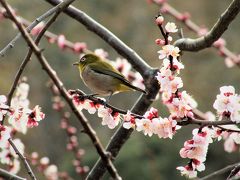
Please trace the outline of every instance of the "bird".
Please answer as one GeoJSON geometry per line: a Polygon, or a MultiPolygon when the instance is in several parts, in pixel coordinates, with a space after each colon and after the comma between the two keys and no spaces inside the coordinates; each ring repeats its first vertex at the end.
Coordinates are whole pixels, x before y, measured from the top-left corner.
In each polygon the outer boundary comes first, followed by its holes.
{"type": "Polygon", "coordinates": [[[146,91],[133,85],[116,69],[109,63],[104,59],[92,53],[88,53],[90,54],[86,54],[77,62],[73,63],[73,65],[78,67],[81,79],[82,79],[84,83],[94,94],[91,94],[91,96],[108,96],[106,103],[108,103],[113,95],[120,92],[130,91],[135,90],[143,93],[146,94],[146,91]]]}

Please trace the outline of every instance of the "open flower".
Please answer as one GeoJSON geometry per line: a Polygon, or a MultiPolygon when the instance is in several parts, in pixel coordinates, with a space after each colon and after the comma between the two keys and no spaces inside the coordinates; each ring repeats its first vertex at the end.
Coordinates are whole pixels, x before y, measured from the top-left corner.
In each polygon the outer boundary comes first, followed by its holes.
{"type": "Polygon", "coordinates": [[[166,56],[168,59],[168,55],[169,57],[170,55],[174,58],[177,58],[179,56],[180,50],[179,48],[172,45],[166,45],[161,48],[163,49],[158,51],[159,55],[159,59],[164,59],[166,56]]]}
{"type": "Polygon", "coordinates": [[[118,113],[114,113],[114,115],[112,115],[112,110],[110,108],[106,108],[103,106],[101,106],[98,110],[98,115],[101,119],[102,117],[102,125],[107,125],[110,129],[114,129],[119,123],[120,121],[120,117],[118,113]]]}
{"type": "Polygon", "coordinates": [[[166,31],[169,33],[174,33],[178,31],[178,29],[176,27],[175,23],[171,22],[168,22],[165,26],[166,31]]]}

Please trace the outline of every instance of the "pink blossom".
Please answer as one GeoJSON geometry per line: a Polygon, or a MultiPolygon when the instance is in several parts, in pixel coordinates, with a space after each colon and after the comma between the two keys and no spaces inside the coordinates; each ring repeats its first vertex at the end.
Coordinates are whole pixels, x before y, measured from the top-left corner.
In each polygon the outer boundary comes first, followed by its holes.
{"type": "Polygon", "coordinates": [[[60,49],[64,49],[66,45],[66,39],[64,35],[59,35],[57,41],[57,43],[60,49]]]}
{"type": "Polygon", "coordinates": [[[132,67],[130,63],[125,59],[119,58],[117,58],[116,61],[111,61],[112,65],[120,72],[126,77],[128,77],[132,67]]]}
{"type": "Polygon", "coordinates": [[[1,125],[0,126],[0,148],[7,148],[5,147],[9,146],[8,140],[11,136],[12,128],[7,126],[1,125]]]}
{"type": "Polygon", "coordinates": [[[100,49],[95,49],[94,53],[99,56],[103,59],[106,59],[108,56],[108,52],[104,51],[106,50],[100,49]]]}
{"type": "Polygon", "coordinates": [[[74,52],[78,53],[82,53],[87,47],[86,43],[78,42],[75,43],[73,48],[74,52]]]}
{"type": "Polygon", "coordinates": [[[102,125],[107,125],[110,129],[114,129],[119,123],[120,121],[120,117],[118,113],[114,113],[114,115],[112,115],[112,110],[109,108],[105,108],[104,106],[100,106],[100,108],[98,110],[98,117],[102,118],[102,125]]]}
{"type": "Polygon", "coordinates": [[[28,116],[28,119],[27,126],[30,127],[38,126],[38,122],[44,119],[45,118],[45,114],[42,112],[41,111],[41,107],[40,107],[37,105],[36,105],[33,110],[32,110],[28,116]]]}
{"type": "Polygon", "coordinates": [[[164,59],[166,56],[168,59],[168,55],[169,57],[170,55],[174,58],[177,58],[179,55],[180,50],[179,48],[172,45],[166,45],[161,48],[163,49],[158,51],[159,55],[159,59],[164,59]]]}
{"type": "Polygon", "coordinates": [[[48,180],[58,180],[59,179],[58,174],[58,169],[56,165],[49,165],[44,171],[43,173],[48,180]]]}
{"type": "Polygon", "coordinates": [[[180,166],[176,168],[176,169],[180,171],[182,176],[184,175],[185,176],[189,178],[193,178],[197,177],[197,171],[193,170],[193,168],[189,167],[189,165],[185,166],[186,167],[180,166]]]}
{"type": "Polygon", "coordinates": [[[229,57],[226,57],[224,63],[225,61],[225,65],[229,68],[231,68],[235,66],[235,63],[233,59],[229,57]]]}
{"type": "Polygon", "coordinates": [[[226,41],[222,38],[219,38],[218,40],[213,43],[213,45],[217,48],[221,48],[226,45],[226,41]]]}
{"type": "Polygon", "coordinates": [[[165,45],[165,40],[160,39],[156,39],[155,42],[157,45],[165,45]]]}
{"type": "Polygon", "coordinates": [[[161,16],[158,16],[155,20],[155,21],[157,24],[158,25],[162,25],[164,21],[164,17],[160,15],[161,16]]]}
{"type": "Polygon", "coordinates": [[[134,128],[135,128],[136,124],[134,116],[132,116],[130,110],[129,112],[128,110],[126,115],[124,115],[124,120],[123,127],[127,129],[134,128]]]}
{"type": "Polygon", "coordinates": [[[178,29],[176,27],[175,23],[171,22],[168,22],[165,26],[166,31],[169,33],[174,33],[178,31],[178,29]]]}
{"type": "Polygon", "coordinates": [[[8,121],[16,131],[21,132],[24,134],[26,134],[27,130],[28,116],[28,114],[30,110],[27,108],[17,108],[15,109],[14,109],[9,117],[8,121]]]}
{"type": "Polygon", "coordinates": [[[35,36],[39,34],[42,30],[44,28],[45,24],[42,20],[39,24],[38,24],[31,30],[31,34],[35,36]]]}
{"type": "Polygon", "coordinates": [[[231,153],[237,150],[237,146],[238,147],[234,140],[231,138],[227,138],[224,143],[224,149],[226,152],[231,153]]]}
{"type": "Polygon", "coordinates": [[[9,107],[10,106],[6,105],[7,100],[6,96],[2,95],[0,95],[0,121],[2,121],[4,115],[6,115],[8,111],[6,110],[9,109],[9,107]]]}
{"type": "Polygon", "coordinates": [[[141,131],[143,131],[144,135],[147,135],[151,137],[153,134],[152,125],[151,120],[144,118],[142,119],[136,119],[136,130],[140,132],[141,131]]]}
{"type": "Polygon", "coordinates": [[[152,120],[153,118],[157,118],[158,116],[158,110],[155,108],[151,107],[150,110],[145,112],[144,117],[147,119],[152,120]]]}
{"type": "Polygon", "coordinates": [[[9,172],[13,174],[17,174],[20,170],[20,163],[19,159],[17,159],[15,158],[11,164],[9,170],[9,172]]]}
{"type": "Polygon", "coordinates": [[[239,97],[236,93],[235,95],[235,90],[233,86],[224,86],[220,88],[220,93],[217,97],[213,105],[213,106],[217,111],[218,115],[219,113],[220,120],[225,116],[230,117],[231,121],[236,122],[240,122],[240,110],[239,112],[240,106],[240,95],[239,97]]]}
{"type": "Polygon", "coordinates": [[[142,89],[145,90],[144,80],[139,72],[135,72],[134,75],[135,79],[131,82],[133,85],[142,89]]]}
{"type": "Polygon", "coordinates": [[[172,138],[175,133],[175,128],[177,124],[178,123],[174,120],[173,120],[166,118],[156,118],[152,119],[152,125],[153,133],[158,135],[159,138],[168,138],[172,139],[172,138]]]}

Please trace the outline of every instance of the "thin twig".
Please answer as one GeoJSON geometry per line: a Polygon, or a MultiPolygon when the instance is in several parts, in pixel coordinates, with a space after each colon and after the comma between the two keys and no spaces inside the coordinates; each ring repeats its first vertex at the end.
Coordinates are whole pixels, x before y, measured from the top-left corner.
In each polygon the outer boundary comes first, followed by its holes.
{"type": "Polygon", "coordinates": [[[200,180],[210,180],[217,176],[218,176],[232,170],[233,168],[240,165],[239,161],[238,163],[235,163],[227,166],[212,173],[204,177],[197,179],[200,180]]]}
{"type": "Polygon", "coordinates": [[[82,113],[78,111],[73,103],[71,98],[70,98],[68,93],[63,84],[58,77],[56,73],[51,67],[46,59],[43,55],[41,49],[40,50],[28,33],[22,25],[21,22],[20,24],[14,14],[12,14],[12,13],[4,0],[0,0],[0,1],[3,6],[7,11],[11,17],[12,21],[13,21],[21,33],[23,37],[28,44],[30,48],[31,48],[44,69],[52,80],[58,89],[62,96],[66,101],[69,105],[71,109],[77,117],[79,121],[80,121],[84,128],[86,133],[88,134],[92,141],[97,151],[102,159],[110,174],[114,179],[118,179],[120,180],[121,178],[118,174],[116,169],[113,164],[111,160],[111,157],[108,152],[105,151],[96,133],[90,125],[88,121],[82,113]]]}
{"type": "MultiPolygon", "coordinates": [[[[112,109],[113,112],[117,112],[121,114],[127,114],[127,111],[121,109],[113,106],[108,103],[107,103],[101,99],[100,99],[96,97],[87,95],[83,92],[80,90],[69,90],[69,92],[71,95],[76,93],[77,94],[81,97],[79,98],[88,99],[94,102],[94,103],[103,105],[107,107],[108,108],[112,109]]],[[[136,118],[145,118],[141,115],[135,114],[136,113],[132,113],[130,114],[136,118]]]]}
{"type": "Polygon", "coordinates": [[[240,170],[240,164],[237,164],[234,168],[233,170],[232,168],[232,170],[227,178],[227,180],[229,180],[235,176],[240,170]]]}
{"type": "MultiPolygon", "coordinates": [[[[162,3],[158,3],[156,0],[152,1],[157,5],[161,6],[162,4],[162,8],[161,9],[163,10],[162,13],[169,14],[174,17],[178,20],[179,20],[188,28],[192,31],[198,34],[199,35],[202,28],[194,22],[189,18],[181,18],[185,16],[184,13],[181,13],[176,9],[166,2],[162,3]]],[[[234,63],[239,67],[240,67],[240,64],[238,56],[234,53],[228,49],[227,48],[225,45],[221,46],[218,46],[214,44],[212,46],[214,47],[222,53],[219,53],[225,57],[229,57],[232,61],[234,63]]],[[[182,36],[181,38],[183,38],[182,36]]]]}
{"type": "Polygon", "coordinates": [[[235,19],[238,14],[240,10],[240,0],[233,0],[233,1],[223,14],[220,17],[216,23],[209,32],[205,35],[196,39],[185,38],[175,41],[174,45],[179,47],[182,51],[198,51],[206,48],[211,46],[216,40],[218,40],[227,29],[231,22],[235,19]]]}
{"type": "MultiPolygon", "coordinates": [[[[95,33],[110,45],[121,55],[129,61],[132,65],[134,69],[135,69],[143,76],[144,80],[149,77],[149,74],[151,74],[151,68],[134,50],[129,47],[117,37],[110,31],[106,28],[97,22],[92,18],[82,11],[72,6],[69,6],[64,12],[70,16],[71,17],[78,21],[82,24],[87,27],[87,29],[95,33]]],[[[48,2],[54,5],[56,5],[60,3],[62,1],[58,0],[45,0],[48,2]]]]}
{"type": "Polygon", "coordinates": [[[3,178],[10,180],[26,180],[26,178],[23,178],[14,174],[11,173],[5,170],[0,168],[0,177],[3,178]]]}
{"type": "Polygon", "coordinates": [[[17,148],[13,142],[11,138],[9,138],[8,141],[14,150],[15,152],[19,157],[23,163],[28,173],[31,178],[31,179],[36,180],[35,174],[33,172],[28,162],[27,161],[26,157],[21,154],[19,150],[17,148]]]}
{"type": "MultiPolygon", "coordinates": [[[[38,24],[42,21],[50,16],[63,7],[70,2],[71,2],[71,0],[68,0],[64,1],[60,3],[56,6],[52,8],[46,12],[42,15],[37,18],[26,28],[27,32],[29,32],[38,24]]],[[[3,57],[9,49],[13,48],[17,40],[21,37],[21,33],[18,33],[8,45],[3,48],[0,52],[0,56],[3,57]]]]}

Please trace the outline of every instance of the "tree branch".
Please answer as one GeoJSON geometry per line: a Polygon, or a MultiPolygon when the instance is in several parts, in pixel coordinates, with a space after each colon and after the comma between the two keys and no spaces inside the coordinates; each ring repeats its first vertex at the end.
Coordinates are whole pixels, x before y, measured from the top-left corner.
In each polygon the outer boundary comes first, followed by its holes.
{"type": "MultiPolygon", "coordinates": [[[[10,107],[11,100],[15,90],[18,84],[20,78],[27,64],[30,60],[31,59],[32,51],[30,47],[27,53],[18,70],[18,71],[15,76],[14,81],[11,87],[7,96],[7,105],[9,105],[10,107]]],[[[61,7],[60,4],[56,10],[55,14],[48,22],[44,28],[37,37],[35,41],[36,45],[38,45],[42,37],[48,28],[56,19],[63,9],[65,8],[75,0],[67,0],[66,3],[61,3],[61,7]]],[[[3,119],[0,123],[3,125],[4,123],[5,115],[3,119]]]]}
{"type": "MultiPolygon", "coordinates": [[[[188,28],[192,31],[200,35],[201,33],[202,28],[191,20],[186,13],[182,13],[176,10],[176,9],[166,2],[157,2],[156,0],[152,1],[157,5],[159,6],[163,5],[162,6],[160,10],[163,14],[168,14],[174,17],[179,21],[180,21],[188,28]]],[[[240,66],[239,57],[234,53],[229,50],[225,45],[220,46],[213,44],[213,48],[214,46],[220,52],[219,54],[224,56],[225,57],[229,57],[235,65],[236,64],[239,68],[240,66]]],[[[183,36],[179,36],[182,38],[183,38],[183,36]]]]}
{"type": "Polygon", "coordinates": [[[227,29],[229,25],[235,18],[239,12],[240,10],[240,0],[233,0],[229,7],[226,10],[220,17],[216,23],[209,32],[205,35],[196,39],[184,38],[175,41],[174,45],[179,47],[182,51],[198,51],[206,48],[211,46],[216,40],[218,40],[227,29]]]}
{"type": "Polygon", "coordinates": [[[7,11],[11,17],[12,20],[15,24],[21,33],[23,37],[29,46],[31,48],[44,69],[52,80],[58,89],[62,96],[66,101],[69,105],[71,109],[81,123],[86,132],[89,136],[93,143],[98,153],[102,159],[110,174],[114,179],[118,179],[120,180],[121,178],[118,174],[116,169],[113,164],[109,155],[104,149],[96,133],[87,120],[83,114],[77,110],[70,97],[62,82],[61,82],[56,73],[51,67],[44,56],[43,56],[42,52],[35,43],[30,36],[26,30],[13,14],[4,0],[0,0],[0,1],[3,6],[7,11]]]}
{"type": "Polygon", "coordinates": [[[197,179],[200,180],[210,180],[217,176],[225,173],[231,170],[237,166],[238,166],[240,165],[239,161],[238,163],[235,163],[227,166],[212,173],[204,177],[197,179]]]}
{"type": "MultiPolygon", "coordinates": [[[[106,28],[97,22],[92,18],[82,11],[72,6],[69,6],[64,12],[68,15],[82,24],[89,30],[95,33],[96,34],[105,41],[111,46],[121,55],[125,58],[132,64],[133,68],[137,70],[144,78],[144,79],[148,77],[149,73],[148,74],[148,70],[151,70],[151,68],[134,50],[129,47],[111,32],[106,28]]],[[[53,5],[57,5],[62,1],[60,0],[45,0],[53,5]]]]}
{"type": "Polygon", "coordinates": [[[18,176],[14,174],[12,174],[5,170],[0,168],[0,177],[10,180],[25,180],[27,179],[18,176]]]}
{"type": "MultiPolygon", "coordinates": [[[[61,9],[65,6],[67,5],[65,4],[70,4],[68,3],[72,1],[73,0],[68,0],[64,1],[60,3],[54,7],[52,8],[42,15],[34,20],[26,29],[28,33],[29,32],[39,23],[53,14],[60,9],[61,9]]],[[[13,48],[17,40],[21,37],[21,33],[18,33],[10,43],[0,51],[0,56],[3,57],[9,49],[13,48]]]]}
{"type": "Polygon", "coordinates": [[[26,169],[28,173],[31,178],[31,179],[36,180],[36,178],[28,162],[27,161],[26,157],[23,156],[17,148],[13,142],[11,138],[9,138],[8,141],[12,147],[23,163],[25,167],[25,169],[26,169]]]}

